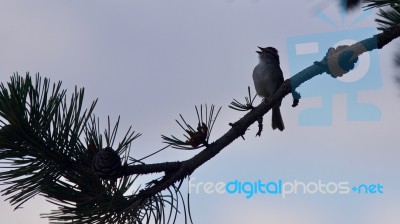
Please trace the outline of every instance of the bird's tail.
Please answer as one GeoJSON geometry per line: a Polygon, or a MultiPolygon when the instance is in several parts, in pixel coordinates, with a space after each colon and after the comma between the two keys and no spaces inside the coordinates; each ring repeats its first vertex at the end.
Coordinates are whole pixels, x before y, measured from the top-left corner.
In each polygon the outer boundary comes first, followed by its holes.
{"type": "Polygon", "coordinates": [[[278,107],[273,107],[272,110],[272,128],[275,130],[277,128],[281,131],[283,131],[285,127],[284,126],[284,125],[280,110],[280,109],[279,105],[278,107]]]}

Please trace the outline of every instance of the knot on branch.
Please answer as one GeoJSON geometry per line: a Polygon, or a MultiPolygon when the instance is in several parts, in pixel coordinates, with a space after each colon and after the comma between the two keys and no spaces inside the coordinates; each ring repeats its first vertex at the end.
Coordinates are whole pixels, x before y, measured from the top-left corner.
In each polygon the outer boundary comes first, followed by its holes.
{"type": "Polygon", "coordinates": [[[350,50],[348,45],[340,45],[339,47],[333,48],[334,47],[329,48],[327,53],[323,60],[320,62],[315,62],[316,65],[321,66],[325,68],[326,73],[330,74],[333,78],[341,77],[348,72],[354,68],[358,60],[358,57],[355,57],[354,51],[350,50]]]}

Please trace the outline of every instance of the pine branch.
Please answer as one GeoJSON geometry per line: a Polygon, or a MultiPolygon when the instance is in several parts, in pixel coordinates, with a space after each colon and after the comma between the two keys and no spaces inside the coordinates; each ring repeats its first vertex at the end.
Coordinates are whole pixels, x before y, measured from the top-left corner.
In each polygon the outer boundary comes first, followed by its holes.
{"type": "MultiPolygon", "coordinates": [[[[129,175],[137,173],[140,170],[159,172],[165,171],[166,175],[152,186],[141,191],[130,200],[133,206],[138,206],[149,197],[158,193],[164,190],[176,182],[181,180],[190,175],[198,168],[219,153],[223,149],[235,140],[245,134],[247,128],[268,112],[271,108],[303,83],[318,75],[322,74],[328,71],[328,67],[321,66],[315,63],[300,72],[284,82],[274,95],[266,100],[246,114],[243,118],[234,123],[229,131],[192,158],[185,161],[145,165],[141,166],[135,165],[128,167],[122,175],[129,175]]],[[[339,61],[340,56],[344,53],[349,52],[353,52],[353,57],[357,57],[363,53],[369,51],[382,48],[393,40],[400,36],[400,25],[386,29],[381,33],[347,47],[331,56],[331,61],[339,61]]],[[[324,60],[320,60],[319,64],[325,64],[324,60]]]]}
{"type": "MultiPolygon", "coordinates": [[[[49,78],[42,79],[37,75],[34,82],[28,73],[25,77],[14,74],[9,83],[0,85],[0,159],[8,170],[0,172],[0,178],[8,187],[2,191],[9,201],[18,208],[28,200],[38,194],[44,195],[51,202],[61,207],[49,215],[44,215],[52,220],[64,223],[84,220],[88,223],[96,223],[103,219],[112,223],[121,221],[123,215],[129,215],[136,219],[140,214],[125,212],[125,208],[130,206],[127,199],[124,195],[132,185],[134,180],[133,176],[123,177],[115,182],[104,181],[98,178],[91,168],[92,166],[93,155],[81,140],[81,135],[85,132],[87,139],[97,147],[101,147],[102,136],[98,131],[98,124],[92,115],[96,102],[95,100],[88,109],[83,110],[84,89],[76,90],[68,102],[65,90],[61,90],[61,81],[51,87],[49,78]],[[121,215],[116,218],[115,213],[121,215]]],[[[121,155],[125,153],[124,162],[128,162],[129,147],[132,141],[139,136],[129,129],[115,151],[121,155]]],[[[111,146],[114,142],[119,123],[119,119],[113,129],[109,124],[105,133],[107,146],[111,146]]],[[[155,197],[161,201],[162,197],[155,197]]]]}
{"type": "Polygon", "coordinates": [[[366,4],[364,7],[367,9],[376,8],[380,8],[388,6],[392,6],[390,7],[396,6],[400,4],[400,1],[398,0],[363,0],[363,3],[367,3],[366,4]]]}
{"type": "Polygon", "coordinates": [[[4,119],[0,137],[0,159],[10,160],[11,170],[0,173],[0,179],[7,180],[10,186],[4,190],[4,195],[11,195],[10,200],[17,208],[29,199],[39,193],[45,192],[64,172],[74,161],[85,160],[82,153],[78,153],[80,145],[78,141],[78,136],[87,115],[94,107],[95,101],[90,109],[82,112],[83,90],[75,93],[71,100],[69,108],[65,107],[65,92],[60,89],[61,83],[54,84],[50,93],[50,82],[47,78],[43,80],[37,75],[35,84],[27,73],[25,78],[15,75],[8,84],[8,89],[2,83],[0,97],[0,116],[4,119]],[[70,130],[75,130],[75,134],[70,134],[70,130]]]}
{"type": "MultiPolygon", "coordinates": [[[[0,173],[0,179],[11,185],[5,192],[17,207],[36,194],[43,194],[53,203],[58,205],[59,209],[45,216],[58,223],[141,223],[153,217],[156,223],[164,223],[166,218],[173,221],[171,214],[167,217],[163,210],[169,206],[171,210],[177,212],[179,199],[182,199],[179,190],[183,180],[201,166],[238,138],[244,135],[249,126],[256,122],[287,95],[293,92],[299,85],[316,76],[326,72],[335,75],[330,68],[331,63],[351,63],[362,53],[383,47],[394,39],[400,36],[400,25],[396,25],[370,38],[336,51],[331,51],[324,59],[315,63],[284,82],[274,95],[252,109],[239,120],[231,125],[231,129],[214,142],[206,144],[204,149],[190,159],[183,161],[152,164],[145,164],[137,160],[129,166],[129,144],[138,136],[129,130],[116,150],[120,156],[124,154],[121,168],[115,180],[103,180],[96,176],[92,167],[93,154],[90,150],[95,152],[102,148],[102,136],[99,131],[99,123],[92,114],[95,103],[87,110],[82,110],[83,90],[76,90],[68,104],[64,92],[60,88],[61,83],[54,85],[50,95],[49,80],[41,82],[39,75],[35,84],[28,75],[24,78],[15,75],[7,87],[0,85],[0,118],[2,116],[0,134],[0,159],[9,161],[12,170],[0,173]],[[127,190],[131,187],[138,175],[164,172],[164,176],[147,184],[143,189],[138,189],[130,195],[126,195],[127,190]],[[81,134],[85,135],[87,146],[81,140],[81,134]]],[[[118,122],[114,128],[109,127],[105,135],[107,146],[114,143],[118,122]]]]}
{"type": "Polygon", "coordinates": [[[400,23],[400,1],[398,0],[394,1],[380,0],[364,0],[365,3],[369,3],[365,6],[366,9],[377,8],[379,9],[378,16],[381,16],[375,20],[378,24],[379,25],[378,29],[383,30],[396,25],[400,23]]]}
{"type": "MultiPolygon", "coordinates": [[[[377,8],[379,9],[378,16],[380,16],[381,17],[374,20],[379,24],[378,30],[384,30],[397,25],[400,24],[400,0],[364,0],[365,3],[369,3],[365,6],[366,9],[377,8]]],[[[395,63],[396,67],[400,67],[400,51],[395,52],[395,63]]],[[[396,80],[399,84],[400,82],[400,78],[399,74],[396,74],[396,80]]]]}

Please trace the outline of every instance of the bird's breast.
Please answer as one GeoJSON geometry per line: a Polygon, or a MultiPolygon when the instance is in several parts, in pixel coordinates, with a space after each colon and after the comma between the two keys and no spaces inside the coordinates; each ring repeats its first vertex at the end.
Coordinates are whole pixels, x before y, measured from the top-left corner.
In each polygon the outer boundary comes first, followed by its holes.
{"type": "Polygon", "coordinates": [[[264,63],[260,63],[254,68],[253,75],[253,79],[256,91],[259,96],[263,97],[267,97],[272,96],[281,83],[282,81],[282,72],[280,69],[279,65],[269,64],[264,63]]]}

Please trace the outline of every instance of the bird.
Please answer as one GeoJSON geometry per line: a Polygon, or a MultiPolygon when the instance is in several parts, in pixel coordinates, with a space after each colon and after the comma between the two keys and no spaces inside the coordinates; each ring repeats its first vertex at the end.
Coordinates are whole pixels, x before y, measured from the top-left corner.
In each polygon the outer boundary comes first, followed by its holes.
{"type": "MultiPolygon", "coordinates": [[[[273,47],[265,47],[267,48],[258,47],[261,51],[256,51],[259,56],[259,62],[254,69],[252,75],[256,91],[259,96],[265,99],[272,96],[284,81],[283,73],[280,67],[279,55],[277,49],[273,47]]],[[[281,102],[280,102],[272,108],[272,130],[278,129],[282,132],[285,128],[281,114],[280,109],[281,102]]]]}

